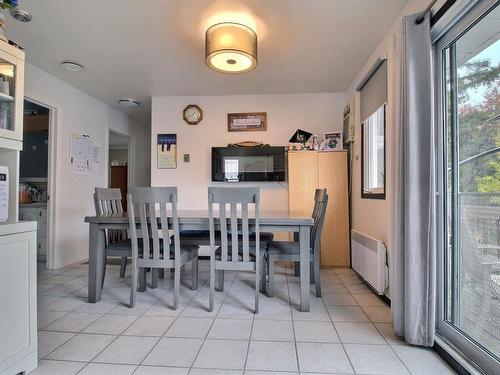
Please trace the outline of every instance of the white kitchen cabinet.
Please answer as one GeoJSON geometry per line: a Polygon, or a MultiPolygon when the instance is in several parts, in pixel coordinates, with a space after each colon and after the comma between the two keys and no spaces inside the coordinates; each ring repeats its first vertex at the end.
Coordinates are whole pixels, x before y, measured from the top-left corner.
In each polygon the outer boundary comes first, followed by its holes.
{"type": "Polygon", "coordinates": [[[33,370],[37,365],[37,286],[36,282],[37,270],[36,243],[36,222],[19,222],[0,225],[0,322],[0,375],[12,375],[33,370]]]}
{"type": "Polygon", "coordinates": [[[43,259],[46,257],[47,243],[47,208],[46,204],[36,203],[31,204],[24,204],[20,205],[19,212],[19,219],[23,221],[37,221],[37,252],[39,259],[43,259]]]}

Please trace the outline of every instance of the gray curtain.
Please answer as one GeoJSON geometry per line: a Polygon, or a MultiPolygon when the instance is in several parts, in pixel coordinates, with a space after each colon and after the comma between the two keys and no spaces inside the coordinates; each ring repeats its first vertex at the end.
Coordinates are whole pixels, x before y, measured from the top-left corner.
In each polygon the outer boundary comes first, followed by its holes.
{"type": "Polygon", "coordinates": [[[420,24],[414,24],[418,14],[403,18],[401,41],[401,59],[400,63],[401,77],[400,87],[401,95],[399,123],[395,131],[396,150],[395,181],[395,225],[394,252],[393,313],[395,334],[404,337],[408,343],[423,346],[432,346],[434,342],[436,295],[436,259],[433,228],[433,173],[432,86],[430,24],[429,16],[420,24]]]}

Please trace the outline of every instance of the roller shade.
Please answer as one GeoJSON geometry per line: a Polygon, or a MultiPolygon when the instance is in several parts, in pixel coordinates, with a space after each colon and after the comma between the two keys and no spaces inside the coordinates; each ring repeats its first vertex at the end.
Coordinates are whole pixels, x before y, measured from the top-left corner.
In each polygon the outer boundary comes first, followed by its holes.
{"type": "Polygon", "coordinates": [[[372,114],[385,103],[387,102],[387,61],[383,60],[370,77],[366,81],[358,91],[360,91],[360,111],[361,121],[363,121],[372,114]]]}

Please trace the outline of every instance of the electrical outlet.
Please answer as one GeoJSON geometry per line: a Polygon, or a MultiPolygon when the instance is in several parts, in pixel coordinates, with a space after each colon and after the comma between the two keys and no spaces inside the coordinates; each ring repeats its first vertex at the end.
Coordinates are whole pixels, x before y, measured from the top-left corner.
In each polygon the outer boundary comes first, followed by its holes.
{"type": "Polygon", "coordinates": [[[184,154],[183,156],[184,162],[188,163],[189,161],[190,163],[190,154],[184,154]]]}

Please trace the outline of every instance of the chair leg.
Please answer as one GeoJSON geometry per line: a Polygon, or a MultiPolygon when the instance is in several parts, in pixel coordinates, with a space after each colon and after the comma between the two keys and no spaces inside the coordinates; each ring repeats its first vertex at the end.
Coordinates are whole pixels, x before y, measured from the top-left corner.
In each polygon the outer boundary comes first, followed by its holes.
{"type": "Polygon", "coordinates": [[[209,307],[208,311],[211,312],[213,311],[214,300],[215,280],[215,262],[212,255],[210,258],[210,267],[209,294],[209,307]]]}
{"type": "Polygon", "coordinates": [[[316,297],[321,297],[321,290],[320,271],[320,260],[318,255],[314,259],[314,265],[313,263],[314,273],[314,279],[315,285],[316,297]]]}
{"type": "Polygon", "coordinates": [[[151,289],[155,289],[158,288],[159,270],[158,268],[152,268],[151,273],[151,289]]]}
{"type": "Polygon", "coordinates": [[[221,270],[217,271],[217,291],[222,292],[224,291],[224,270],[221,270]]]}
{"type": "Polygon", "coordinates": [[[260,292],[259,288],[260,276],[260,266],[261,262],[260,259],[256,259],[256,263],[255,266],[256,270],[255,275],[255,305],[254,314],[258,314],[259,312],[259,296],[260,292]]]}
{"type": "Polygon", "coordinates": [[[125,276],[127,264],[127,257],[121,257],[120,266],[120,278],[124,278],[125,276]]]}
{"type": "Polygon", "coordinates": [[[102,281],[101,285],[101,289],[103,289],[106,272],[107,258],[106,252],[104,255],[103,270],[102,281]]]}
{"type": "Polygon", "coordinates": [[[300,262],[294,262],[294,276],[300,276],[300,262]]]}
{"type": "Polygon", "coordinates": [[[159,268],[158,274],[159,272],[159,277],[160,279],[164,279],[165,272],[163,268],[161,268],[160,270],[159,268]]]}
{"type": "Polygon", "coordinates": [[[132,308],[135,306],[138,282],[138,270],[137,268],[133,263],[132,268],[132,278],[131,285],[130,302],[129,307],[132,308]]]}
{"type": "Polygon", "coordinates": [[[145,292],[146,290],[146,269],[141,267],[140,269],[139,267],[139,291],[141,292],[145,292]]]}
{"type": "Polygon", "coordinates": [[[268,256],[267,266],[268,274],[268,288],[267,293],[269,297],[273,297],[274,295],[274,287],[275,282],[274,277],[275,279],[274,270],[275,266],[274,263],[274,259],[272,256],[268,256]]]}
{"type": "Polygon", "coordinates": [[[314,284],[315,282],[314,265],[316,263],[314,259],[312,259],[312,261],[310,263],[310,284],[314,284]]]}
{"type": "Polygon", "coordinates": [[[193,257],[192,264],[192,290],[197,290],[198,288],[198,257],[197,253],[194,259],[193,257]]]}
{"type": "Polygon", "coordinates": [[[263,255],[265,256],[262,256],[261,267],[261,277],[260,288],[260,292],[265,293],[267,292],[267,281],[266,277],[267,273],[267,255],[263,255]]]}
{"type": "Polygon", "coordinates": [[[176,260],[174,279],[174,299],[173,308],[175,311],[178,307],[179,303],[180,283],[180,265],[179,265],[176,260]]]}

